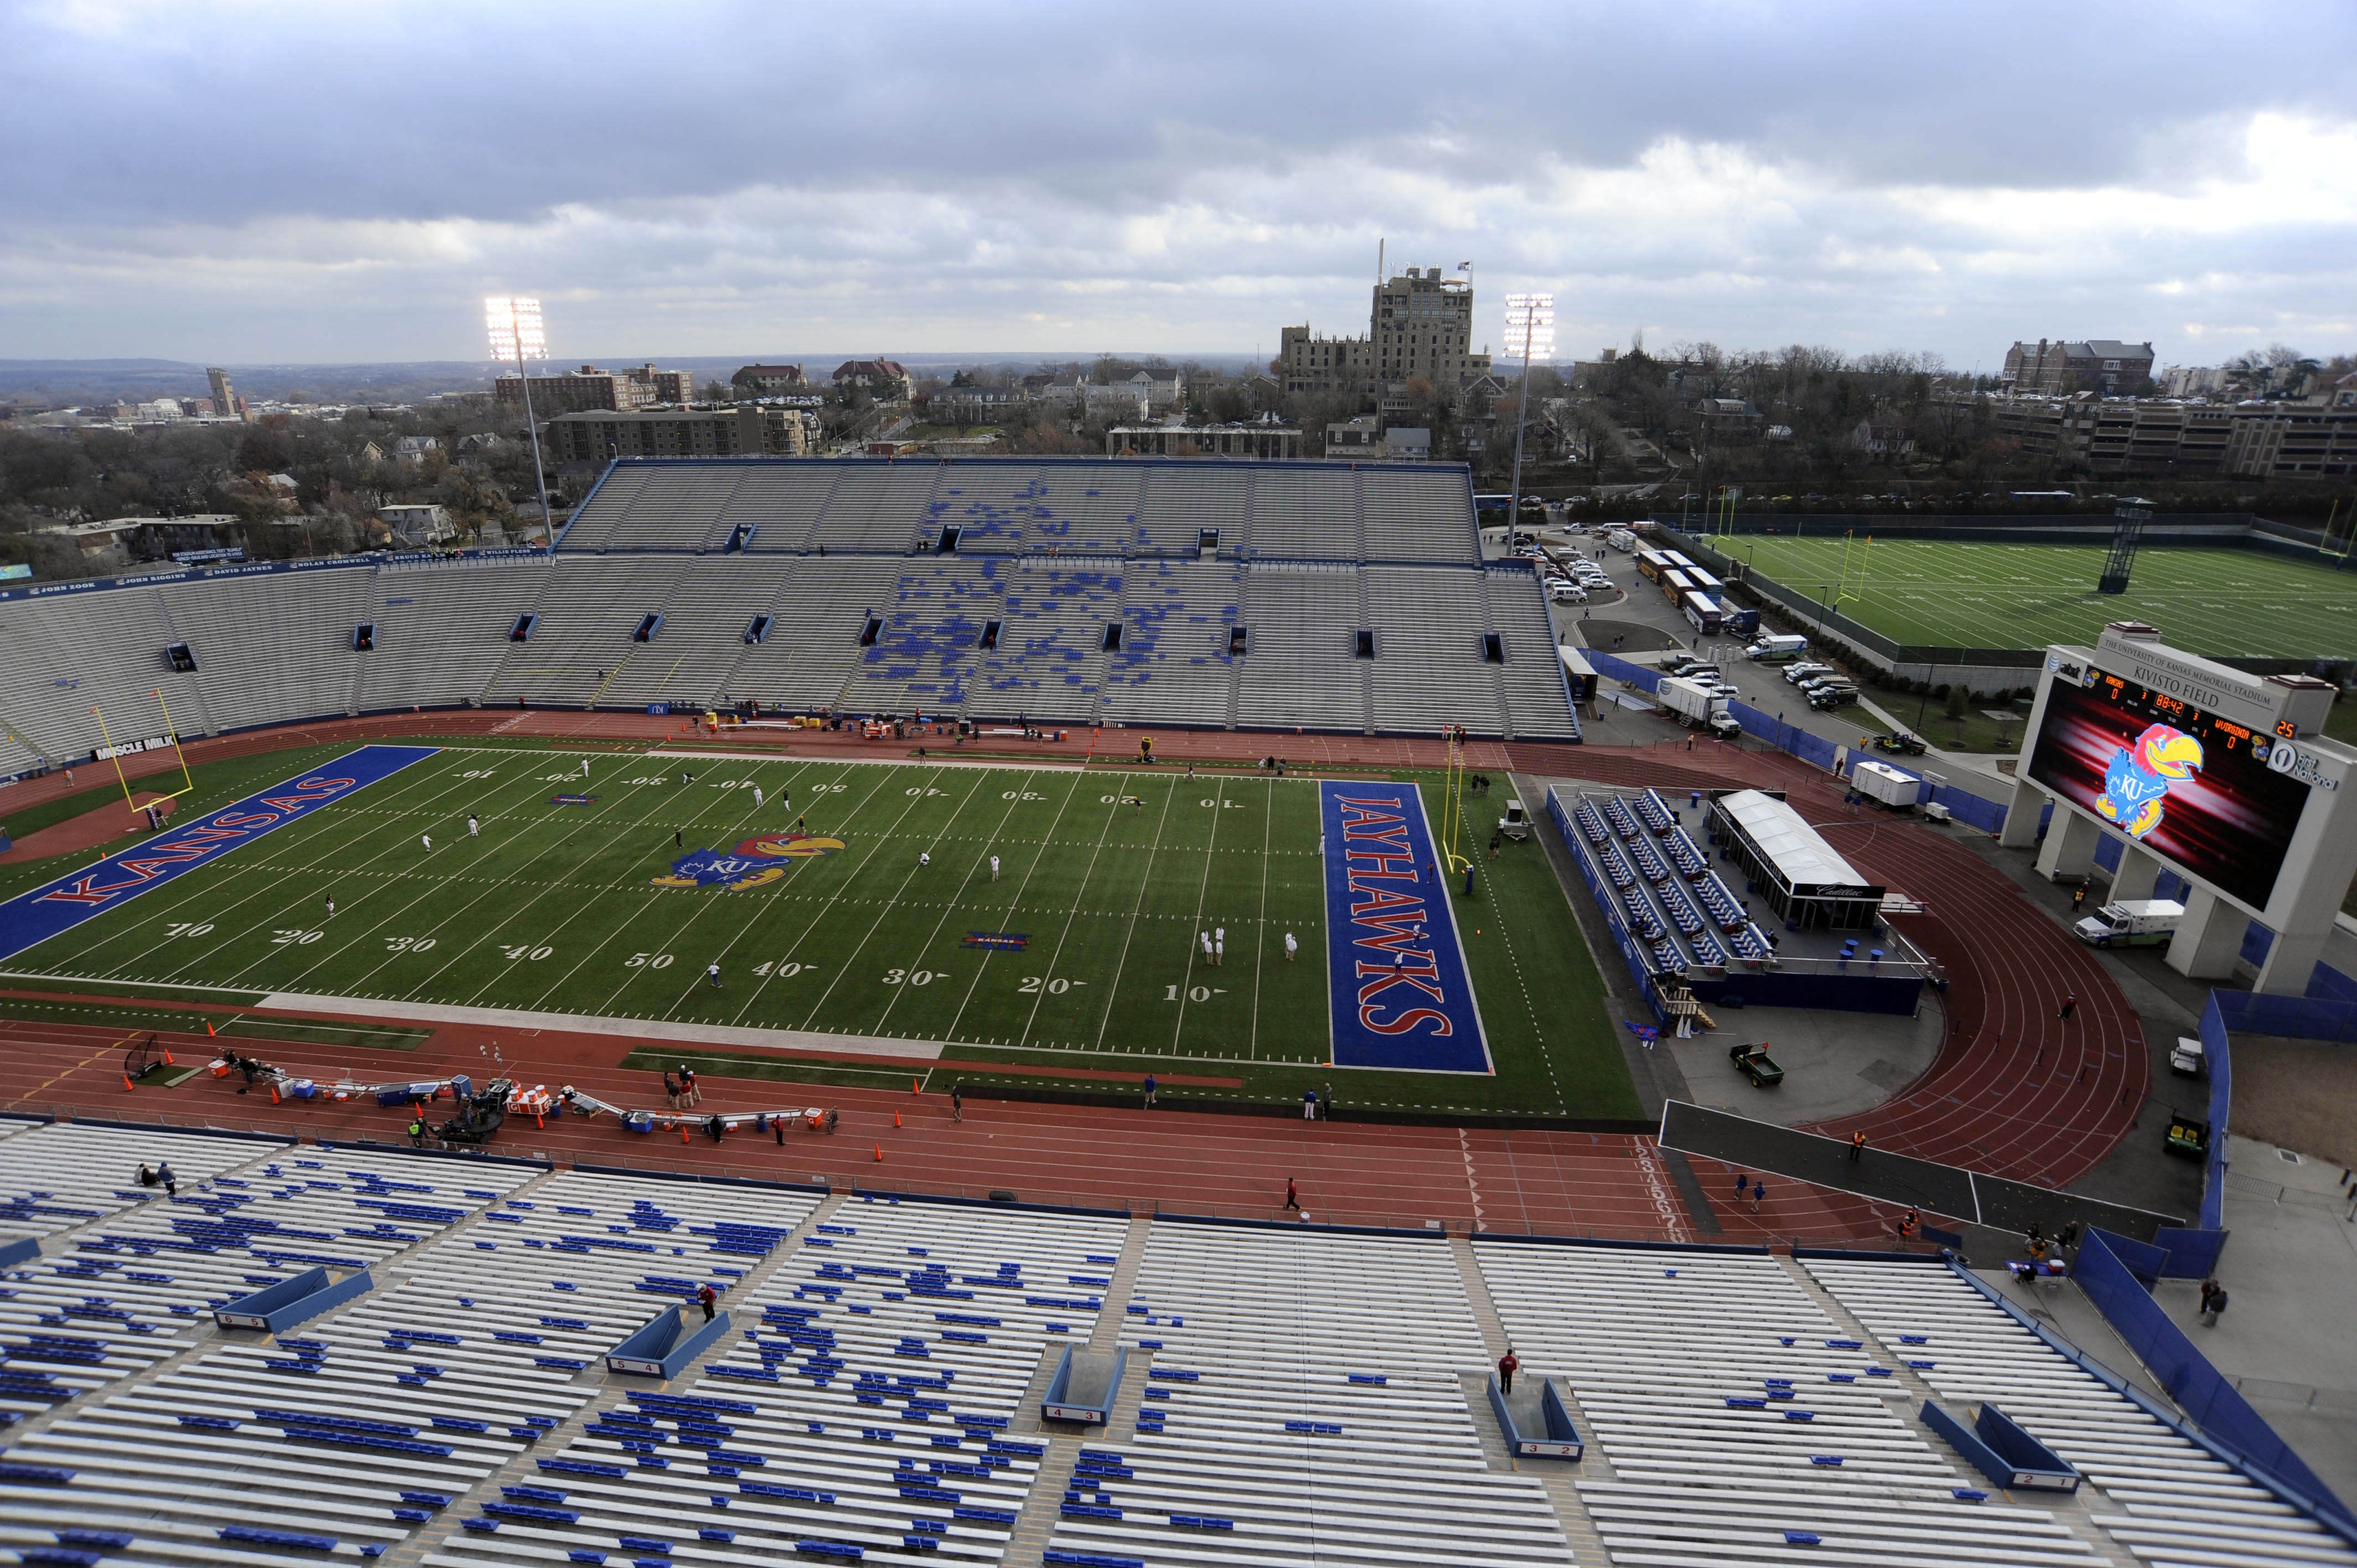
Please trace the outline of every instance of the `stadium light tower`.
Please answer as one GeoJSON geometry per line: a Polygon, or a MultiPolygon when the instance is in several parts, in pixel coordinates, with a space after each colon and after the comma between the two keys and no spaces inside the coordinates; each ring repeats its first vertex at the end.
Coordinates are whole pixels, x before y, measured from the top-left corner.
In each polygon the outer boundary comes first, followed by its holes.
{"type": "Polygon", "coordinates": [[[527,359],[546,359],[548,355],[540,302],[535,297],[495,296],[485,299],[486,324],[491,350],[498,360],[514,360],[518,367],[545,537],[553,550],[554,535],[537,430],[530,402],[527,359]]]}
{"type": "Polygon", "coordinates": [[[1534,356],[1551,360],[1555,352],[1555,297],[1552,293],[1519,293],[1506,295],[1506,343],[1510,354],[1519,341],[1523,360],[1523,377],[1519,395],[1509,531],[1510,540],[1520,526],[1520,484],[1532,361],[1534,356]]]}

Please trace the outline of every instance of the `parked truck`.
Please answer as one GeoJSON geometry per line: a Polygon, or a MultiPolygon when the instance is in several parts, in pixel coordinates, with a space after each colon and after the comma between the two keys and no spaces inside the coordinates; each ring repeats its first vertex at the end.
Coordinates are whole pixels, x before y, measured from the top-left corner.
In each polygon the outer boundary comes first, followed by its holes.
{"type": "Polygon", "coordinates": [[[1785,662],[1797,659],[1808,650],[1807,637],[1798,634],[1769,634],[1761,637],[1746,650],[1747,658],[1764,662],[1785,662]]]}
{"type": "Polygon", "coordinates": [[[1740,733],[1740,726],[1728,711],[1727,700],[1692,678],[1671,677],[1660,682],[1656,693],[1664,710],[1686,726],[1703,726],[1722,736],[1731,738],[1740,733]]]}
{"type": "Polygon", "coordinates": [[[1860,760],[1855,766],[1851,777],[1853,787],[1863,796],[1897,810],[1909,810],[1917,802],[1921,792],[1921,780],[1914,776],[1885,764],[1871,760],[1860,760]]]}
{"type": "Polygon", "coordinates": [[[2175,900],[2122,900],[2101,907],[2094,915],[2081,919],[2073,929],[2080,940],[2099,947],[2166,943],[2170,940],[2186,913],[2184,906],[2175,900]]]}

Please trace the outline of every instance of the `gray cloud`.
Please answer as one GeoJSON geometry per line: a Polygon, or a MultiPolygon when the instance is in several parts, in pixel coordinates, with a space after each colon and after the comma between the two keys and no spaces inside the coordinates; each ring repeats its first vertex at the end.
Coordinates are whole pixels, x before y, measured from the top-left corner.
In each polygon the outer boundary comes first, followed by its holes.
{"type": "Polygon", "coordinates": [[[2342,272],[2357,215],[2348,105],[2357,71],[2357,21],[2344,7],[1764,5],[1398,7],[866,7],[851,16],[776,5],[227,6],[1,5],[0,352],[341,359],[471,355],[475,294],[515,286],[544,294],[561,353],[853,349],[1246,350],[1302,318],[1341,331],[1361,320],[1379,234],[1395,264],[1476,262],[1481,287],[1555,286],[1571,350],[1648,329],[1745,346],[1803,339],[1993,359],[2019,332],[2149,335],[2168,358],[2204,358],[2230,328],[2338,346],[2353,335],[2342,272]]]}

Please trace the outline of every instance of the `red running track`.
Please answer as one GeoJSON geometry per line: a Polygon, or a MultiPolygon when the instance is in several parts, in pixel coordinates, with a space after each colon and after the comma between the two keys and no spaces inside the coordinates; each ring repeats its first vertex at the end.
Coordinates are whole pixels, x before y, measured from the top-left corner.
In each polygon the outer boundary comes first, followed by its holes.
{"type": "MultiPolygon", "coordinates": [[[[848,1089],[817,1091],[843,1113],[838,1133],[692,1135],[626,1133],[608,1118],[509,1122],[492,1151],[559,1160],[976,1197],[1004,1187],[1026,1201],[1280,1219],[1286,1178],[1298,1181],[1302,1203],[1318,1222],[1424,1226],[1663,1240],[1701,1240],[1652,1141],[1623,1134],[1414,1127],[969,1100],[963,1122],[952,1122],[946,1095],[848,1089]]],[[[94,1026],[0,1023],[0,1102],[9,1110],[399,1144],[411,1112],[368,1102],[271,1101],[264,1090],[240,1096],[237,1079],[199,1075],[175,1089],[123,1088],[123,1036],[94,1026]]],[[[1727,1240],[1842,1242],[1888,1234],[1889,1217],[1844,1196],[1779,1182],[1757,1216],[1711,1197],[1727,1240]]],[[[495,1069],[469,1031],[446,1028],[414,1053],[270,1047],[271,1060],[290,1072],[330,1083],[344,1073],[376,1080],[469,1072],[480,1081],[495,1069]]],[[[586,1058],[615,1055],[613,1040],[569,1036],[533,1045],[532,1060],[507,1065],[527,1083],[547,1067],[578,1088],[627,1106],[661,1101],[657,1079],[586,1058]]],[[[810,1093],[791,1086],[705,1077],[703,1109],[745,1112],[798,1106],[810,1093]]],[[[209,1058],[215,1044],[201,1034],[167,1037],[183,1065],[209,1058]]]]}

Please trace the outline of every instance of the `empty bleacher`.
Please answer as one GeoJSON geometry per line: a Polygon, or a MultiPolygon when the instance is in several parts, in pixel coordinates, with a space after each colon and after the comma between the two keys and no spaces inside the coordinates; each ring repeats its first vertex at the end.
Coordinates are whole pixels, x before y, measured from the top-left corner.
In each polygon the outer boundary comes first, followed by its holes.
{"type": "Polygon", "coordinates": [[[1113,723],[1222,726],[1229,722],[1232,672],[1229,646],[1231,629],[1241,622],[1245,572],[1221,561],[1143,559],[1126,563],[1122,586],[1125,646],[1109,658],[1103,696],[1103,715],[1113,723]]]}
{"type": "Polygon", "coordinates": [[[803,1560],[1153,1568],[1563,1564],[1577,1524],[1582,1562],[1702,1568],[1827,1561],[1880,1568],[2108,1568],[2135,1562],[2218,1568],[2357,1563],[2345,1540],[2063,1358],[1943,1263],[1736,1248],[1647,1247],[1135,1218],[891,1197],[152,1130],[0,1120],[0,1232],[44,1238],[0,1283],[0,1551],[40,1568],[236,1568],[391,1554],[443,1568],[576,1563],[716,1568],[803,1560]],[[1964,1419],[1995,1402],[2083,1472],[2076,1496],[1998,1489],[1919,1419],[1926,1397],[1964,1419]],[[1497,1354],[1511,1346],[1525,1380],[1555,1379],[1589,1446],[1579,1466],[1508,1461],[1480,1390],[1497,1354]],[[275,1336],[215,1326],[212,1309],[312,1266],[371,1270],[373,1290],[275,1336]],[[731,1322],[672,1380],[607,1373],[602,1355],[656,1313],[691,1303],[708,1283],[731,1322]],[[1119,1344],[1130,1358],[1107,1426],[1078,1437],[1038,1411],[1059,1351],[1119,1344]],[[139,1161],[170,1162],[178,1197],[130,1182],[139,1161]]]}
{"type": "Polygon", "coordinates": [[[1583,793],[1569,812],[1582,852],[1617,897],[1626,929],[1650,954],[1654,972],[1671,974],[1695,969],[1710,973],[1738,964],[1757,969],[1775,962],[1775,950],[1743,904],[1712,867],[1707,855],[1681,825],[1675,811],[1652,789],[1625,799],[1610,794],[1583,793]]]}
{"type": "Polygon", "coordinates": [[[1369,725],[1361,661],[1355,657],[1356,633],[1367,618],[1361,600],[1360,569],[1351,564],[1290,563],[1256,564],[1246,573],[1246,598],[1243,618],[1250,633],[1249,651],[1237,663],[1237,722],[1243,726],[1309,728],[1360,733],[1369,725]]]}
{"type": "Polygon", "coordinates": [[[1462,1376],[1489,1360],[1452,1249],[1443,1240],[1157,1223],[1121,1319],[1120,1341],[1130,1356],[1125,1386],[1141,1389],[1133,1426],[1086,1443],[1060,1482],[1065,1487],[1049,1562],[1238,1564],[1558,1564],[1570,1555],[1546,1492],[1537,1478],[1492,1471],[1466,1397],[1462,1376]]]}
{"type": "Polygon", "coordinates": [[[1819,1257],[1807,1260],[1806,1270],[1872,1337],[1886,1360],[1900,1360],[1955,1414],[1969,1416],[1987,1402],[2076,1467],[2102,1497],[2093,1520],[2139,1560],[2246,1568],[2294,1563],[2357,1564],[2357,1552],[2072,1362],[1943,1263],[1819,1257]]]}
{"type": "Polygon", "coordinates": [[[143,714],[160,687],[187,735],[368,712],[494,703],[577,707],[726,703],[1087,722],[1432,733],[1454,724],[1484,735],[1577,738],[1534,577],[1481,569],[1464,471],[1416,466],[1093,459],[871,460],[714,459],[615,464],[563,533],[554,556],[375,560],[309,570],[229,572],[0,602],[0,675],[9,678],[0,777],[88,753],[97,742],[89,709],[143,714]],[[999,596],[1005,639],[983,650],[979,597],[999,596]],[[1226,634],[1250,617],[1255,655],[1232,661],[1226,634]],[[195,673],[169,671],[164,650],[185,640],[197,655],[195,673]],[[1376,659],[1355,660],[1350,633],[1375,629],[1376,659]],[[767,642],[745,644],[747,626],[772,616],[767,642]],[[373,650],[352,650],[354,627],[374,625],[373,650]],[[528,642],[508,636],[523,614],[539,618],[528,642]],[[868,615],[886,621],[875,646],[859,642],[868,615]],[[649,614],[664,618],[650,642],[631,635],[649,614]],[[1121,647],[1104,647],[1104,621],[1120,615],[1121,647]],[[1481,658],[1493,633],[1504,661],[1481,658]],[[1330,597],[1307,581],[1336,577],[1330,597]]]}
{"type": "Polygon", "coordinates": [[[2103,1563],[2093,1544],[2047,1510],[1996,1502],[1943,1444],[1909,1417],[1908,1390],[1878,1353],[1847,1334],[1765,1250],[1640,1249],[1480,1240],[1474,1251],[1503,1329],[1527,1376],[1555,1376],[1576,1398],[1591,1447],[1610,1468],[1608,1481],[1585,1464],[1577,1492],[1614,1562],[1710,1565],[1796,1561],[1801,1547],[1834,1561],[1900,1563],[1932,1558],[1977,1565],[2103,1563]]]}

